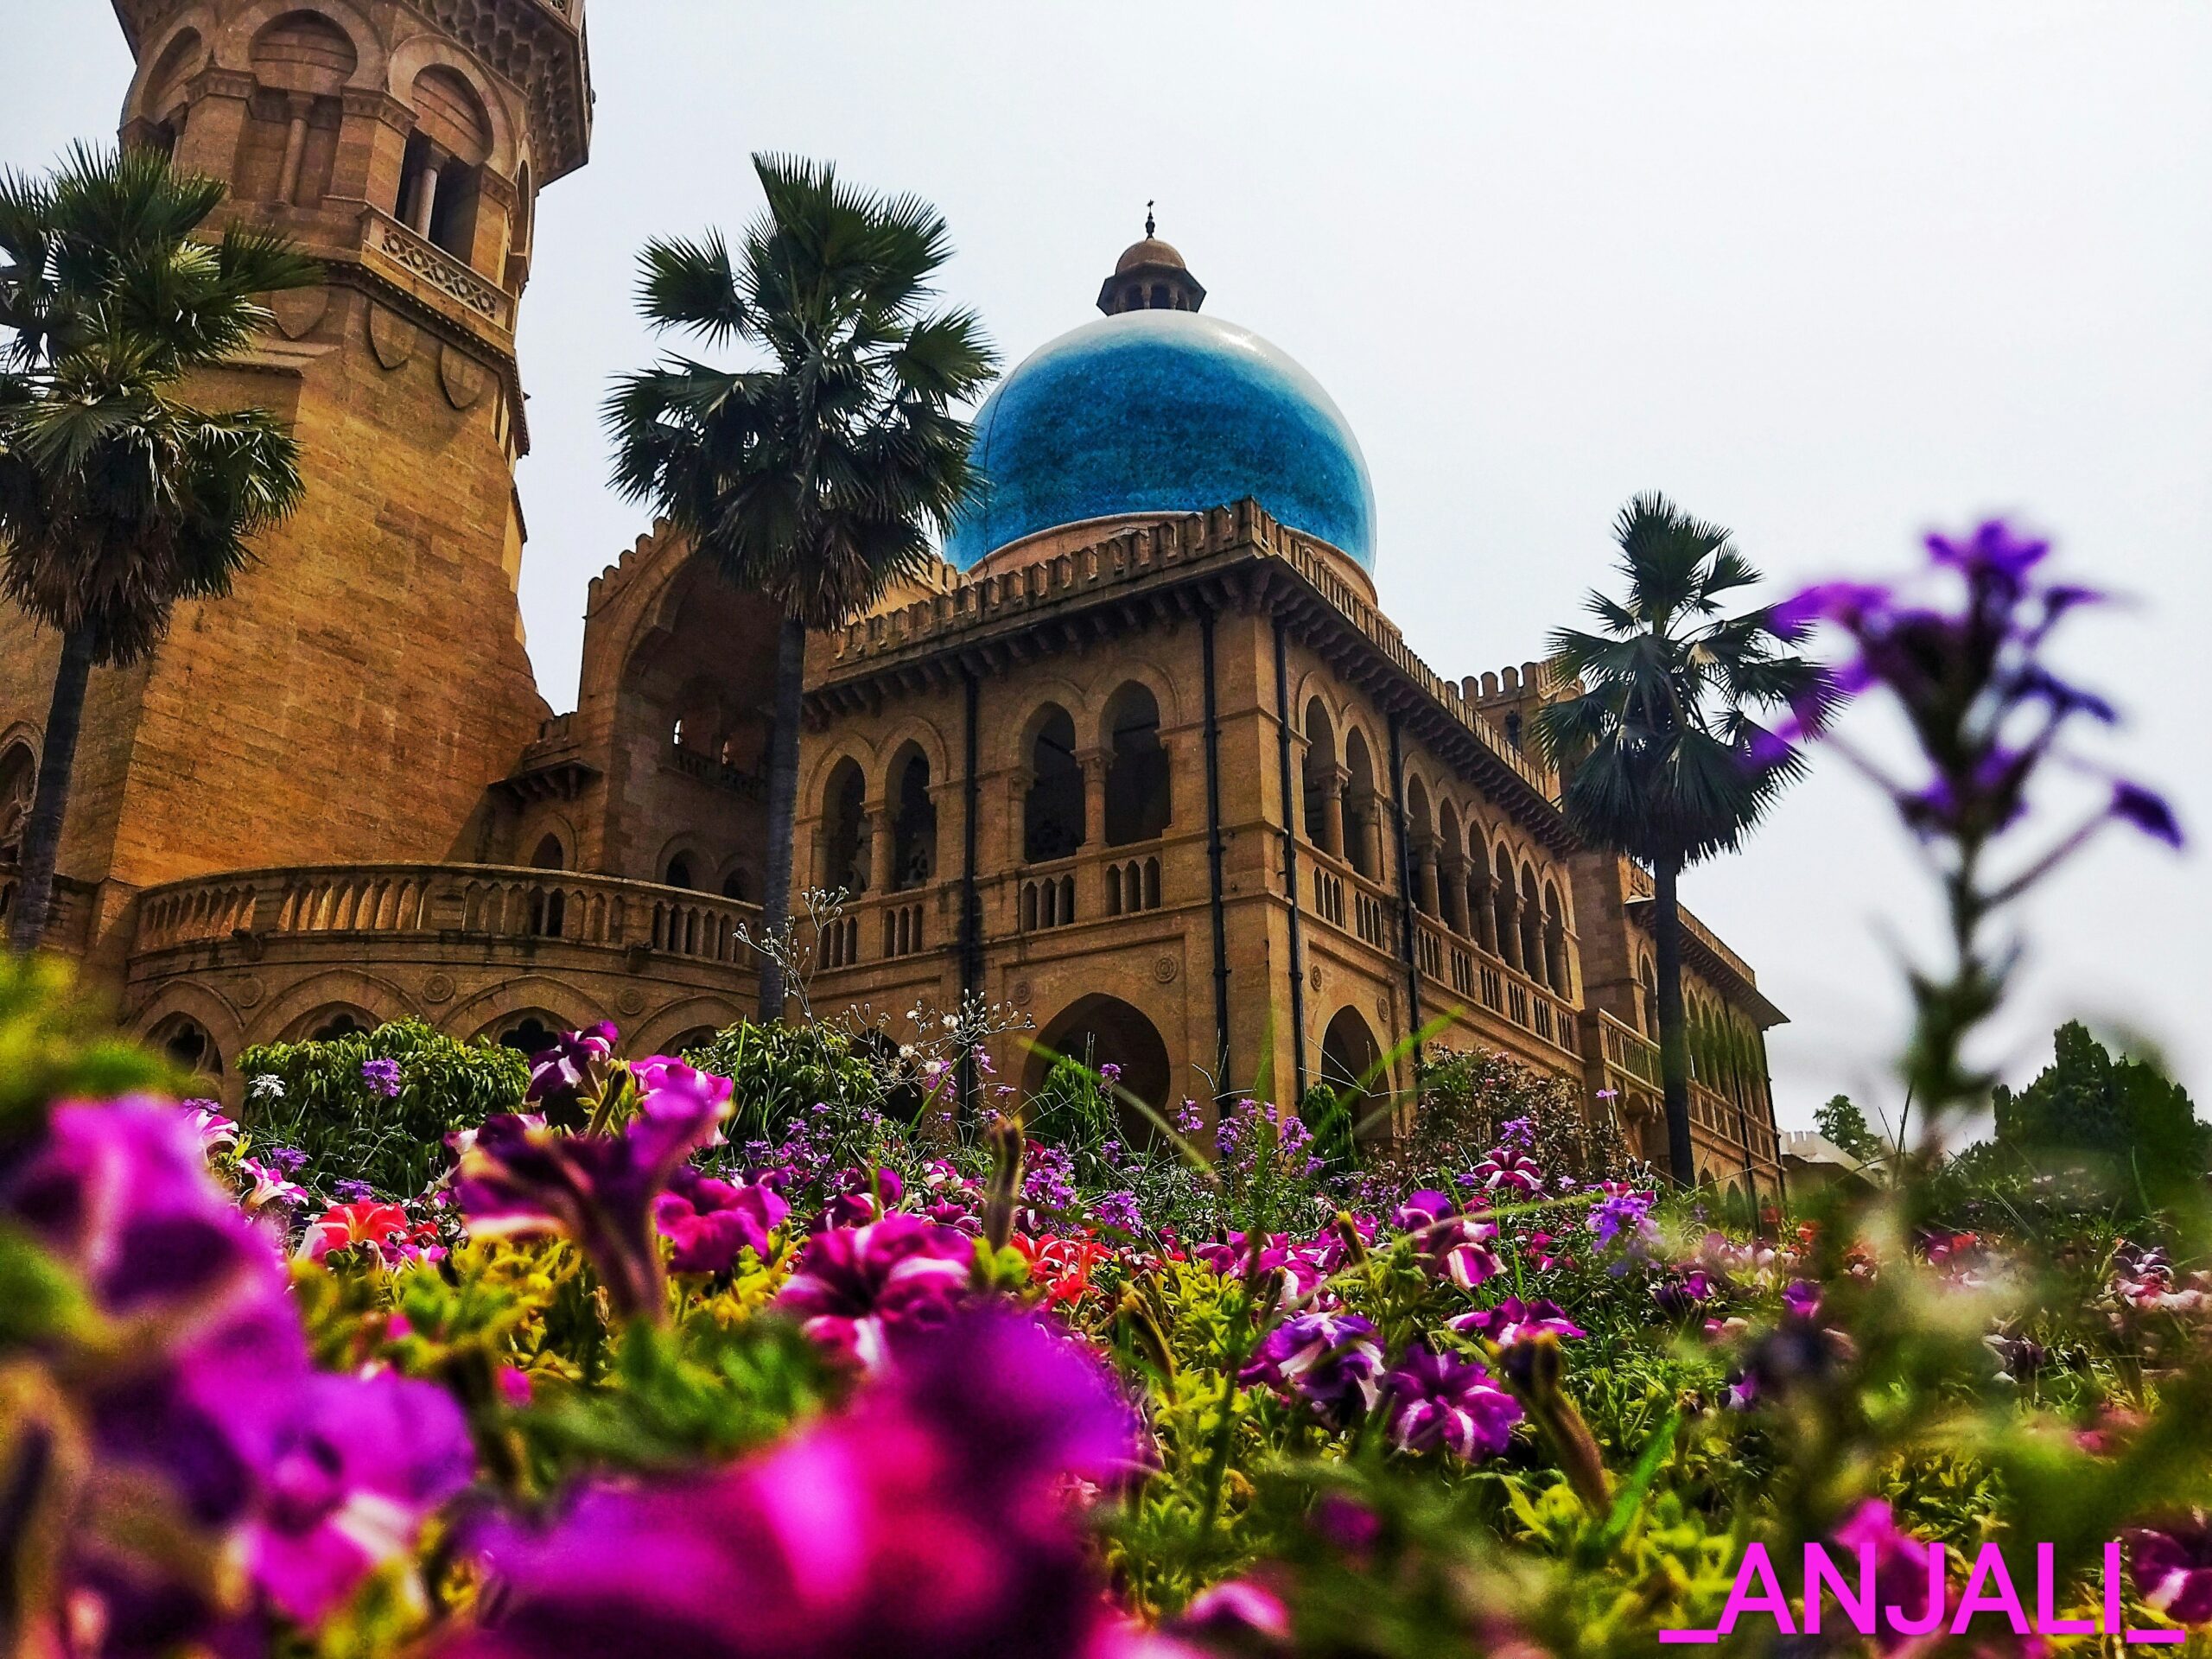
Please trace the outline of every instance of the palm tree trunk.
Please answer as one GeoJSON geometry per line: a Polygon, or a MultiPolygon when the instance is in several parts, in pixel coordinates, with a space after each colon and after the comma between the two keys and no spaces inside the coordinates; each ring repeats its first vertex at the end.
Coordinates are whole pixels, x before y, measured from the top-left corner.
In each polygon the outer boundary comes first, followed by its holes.
{"type": "MultiPolygon", "coordinates": [[[[806,630],[798,620],[786,616],[779,629],[768,771],[766,865],[762,898],[764,936],[772,939],[779,937],[790,919],[793,870],[793,852],[806,630]]],[[[766,953],[760,962],[760,1018],[764,1024],[782,1020],[785,1000],[785,963],[766,953]]]]}
{"type": "Polygon", "coordinates": [[[28,952],[41,944],[51,908],[56,864],[94,650],[93,636],[82,630],[65,634],[52,690],[32,810],[27,823],[22,856],[22,881],[16,910],[10,920],[9,943],[16,951],[28,952]]]}
{"type": "Polygon", "coordinates": [[[1670,855],[1655,861],[1655,927],[1661,1065],[1670,1173],[1677,1185],[1687,1187],[1694,1184],[1695,1173],[1690,1118],[1688,1044],[1681,981],[1681,925],[1678,891],[1680,861],[1670,855]]]}

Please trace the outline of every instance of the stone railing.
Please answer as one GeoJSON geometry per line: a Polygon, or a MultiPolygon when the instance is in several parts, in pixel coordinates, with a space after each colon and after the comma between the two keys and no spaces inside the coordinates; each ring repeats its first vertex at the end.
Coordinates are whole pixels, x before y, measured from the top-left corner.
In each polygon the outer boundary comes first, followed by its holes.
{"type": "Polygon", "coordinates": [[[1661,1086],[1662,1077],[1658,1046],[1610,1013],[1600,1010],[1595,1016],[1599,1036],[1599,1058],[1607,1065],[1655,1088],[1661,1086]]]}
{"type": "Polygon", "coordinates": [[[748,904],[621,878],[486,866],[395,864],[270,869],[200,879],[149,889],[140,896],[134,956],[238,942],[418,935],[441,939],[512,939],[648,952],[750,969],[755,960],[741,933],[759,929],[759,909],[748,904]]]}
{"type": "Polygon", "coordinates": [[[750,800],[766,802],[768,785],[766,777],[729,766],[713,754],[671,742],[663,752],[666,764],[680,773],[750,800]]]}
{"type": "Polygon", "coordinates": [[[1573,1005],[1466,938],[1454,934],[1433,918],[1421,917],[1418,922],[1416,963],[1424,976],[1445,987],[1468,1007],[1480,1006],[1566,1054],[1581,1058],[1577,1039],[1578,1013],[1573,1005]]]}
{"type": "Polygon", "coordinates": [[[465,262],[434,245],[389,214],[371,207],[363,214],[361,247],[372,268],[393,268],[402,274],[403,286],[428,289],[474,316],[507,332],[512,329],[512,302],[508,295],[465,262]]]}

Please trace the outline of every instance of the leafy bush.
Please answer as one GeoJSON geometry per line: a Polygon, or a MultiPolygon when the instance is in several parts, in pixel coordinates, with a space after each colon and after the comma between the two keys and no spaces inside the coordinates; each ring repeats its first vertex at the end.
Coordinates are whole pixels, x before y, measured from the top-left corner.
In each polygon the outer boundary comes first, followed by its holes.
{"type": "Polygon", "coordinates": [[[732,1080],[736,1114],[728,1134],[732,1141],[772,1139],[817,1104],[851,1108],[880,1105],[885,1090],[879,1067],[858,1050],[851,1033],[826,1020],[768,1027],[741,1020],[689,1051],[686,1057],[694,1066],[732,1080]]]}
{"type": "Polygon", "coordinates": [[[2078,1166],[2100,1179],[2118,1201],[2139,1213],[2169,1201],[2178,1192],[2203,1184],[2212,1151],[2212,1128],[2198,1121],[2187,1092],[2146,1062],[2116,1058],[2079,1022],[2070,1022],[2056,1032],[2054,1062],[2022,1091],[1998,1085],[1993,1097],[1998,1143],[2041,1171],[2078,1166]]]}
{"type": "Polygon", "coordinates": [[[259,1142],[290,1147],[306,1157],[295,1179],[327,1194],[341,1180],[359,1181],[388,1196],[408,1197],[420,1192],[450,1160],[445,1136],[520,1108],[529,1084],[529,1064],[521,1054],[483,1042],[467,1044],[447,1037],[420,1021],[402,1021],[346,1039],[251,1047],[239,1058],[245,1084],[246,1124],[259,1142]]]}
{"type": "Polygon", "coordinates": [[[1469,1168],[1503,1140],[1506,1124],[1525,1122],[1528,1152],[1544,1168],[1583,1181],[1622,1179],[1631,1173],[1632,1158],[1618,1122],[1609,1111],[1586,1109],[1579,1084],[1535,1071],[1502,1054],[1481,1050],[1465,1052],[1431,1051],[1420,1073],[1417,1109],[1411,1134],[1377,1157],[1375,1172],[1388,1179],[1427,1179],[1439,1173],[1469,1168]]]}

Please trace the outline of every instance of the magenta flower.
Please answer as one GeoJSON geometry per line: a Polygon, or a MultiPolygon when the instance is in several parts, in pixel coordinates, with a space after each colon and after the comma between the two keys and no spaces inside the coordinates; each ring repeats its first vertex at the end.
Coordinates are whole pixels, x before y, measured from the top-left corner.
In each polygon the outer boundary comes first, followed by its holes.
{"type": "Polygon", "coordinates": [[[1673,1274],[1654,1282],[1649,1288],[1654,1303],[1664,1317],[1679,1319],[1689,1316],[1710,1299],[1713,1292],[1708,1274],[1700,1268],[1684,1273],[1673,1274]]]}
{"type": "Polygon", "coordinates": [[[1290,1316],[1268,1332],[1238,1379],[1246,1385],[1268,1382],[1302,1402],[1339,1427],[1374,1405],[1385,1359],[1373,1323],[1360,1315],[1330,1312],[1311,1312],[1290,1316]]]}
{"type": "Polygon", "coordinates": [[[653,1227],[654,1205],[681,1166],[715,1135],[720,1107],[709,1091],[674,1088],[647,1095],[620,1135],[570,1135],[505,1116],[485,1122],[462,1152],[455,1173],[456,1192],[473,1233],[483,1237],[564,1236],[578,1243],[593,1262],[619,1313],[626,1316],[662,1312],[664,1299],[653,1227]]]}
{"type": "Polygon", "coordinates": [[[1136,1423],[1095,1357],[1025,1319],[980,1308],[912,1343],[894,1371],[861,1390],[849,1411],[801,1431],[753,1460],[680,1485],[589,1488],[549,1530],[494,1523],[479,1535],[480,1554],[499,1592],[486,1600],[487,1623],[448,1637],[440,1659],[601,1659],[608,1653],[718,1654],[731,1659],[846,1659],[867,1654],[921,1659],[1052,1659],[1122,1652],[1101,1586],[1059,1493],[1064,1482],[1114,1478],[1133,1443],[1136,1423]]]}
{"type": "Polygon", "coordinates": [[[238,1125],[222,1113],[218,1103],[211,1100],[191,1100],[181,1103],[179,1110],[185,1114],[198,1137],[203,1152],[209,1154],[219,1150],[236,1148],[241,1140],[238,1125]]]}
{"type": "Polygon", "coordinates": [[[2212,1625],[2212,1524],[2202,1510],[2130,1532],[2126,1536],[2131,1574],[2144,1602],[2176,1623],[2189,1625],[2212,1625]]]}
{"type": "Polygon", "coordinates": [[[370,1571],[411,1553],[427,1516],[470,1483],[474,1457],[464,1420],[452,1397],[438,1386],[384,1373],[365,1378],[315,1374],[296,1381],[280,1413],[250,1426],[253,1460],[262,1475],[265,1497],[247,1529],[247,1560],[254,1580],[276,1606],[295,1619],[312,1625],[345,1599],[370,1571]]]}
{"type": "MultiPolygon", "coordinates": [[[[1897,1529],[1886,1500],[1866,1499],[1832,1532],[1840,1559],[1855,1561],[1861,1548],[1872,1549],[1877,1605],[1895,1609],[1902,1622],[1916,1623],[1929,1612],[1932,1603],[1942,1603],[1947,1565],[1939,1545],[1928,1544],[1897,1529]]],[[[1885,1652],[1895,1651],[1916,1639],[1885,1627],[1875,1637],[1876,1644],[1885,1652]]]]}
{"type": "Polygon", "coordinates": [[[838,1192],[824,1205],[815,1224],[815,1229],[861,1226],[880,1218],[882,1213],[897,1208],[904,1196],[904,1181],[896,1171],[887,1168],[870,1171],[855,1168],[842,1171],[837,1179],[838,1192]]]}
{"type": "Polygon", "coordinates": [[[1280,1595],[1266,1586],[1249,1578],[1226,1580],[1214,1585],[1194,1597],[1175,1623],[1178,1630],[1212,1639],[1277,1646],[1287,1644],[1292,1636],[1291,1613],[1280,1595]]]}
{"type": "Polygon", "coordinates": [[[1509,1297],[1495,1306],[1475,1310],[1446,1320],[1447,1327],[1458,1333],[1484,1337],[1503,1349],[1545,1333],[1561,1340],[1582,1338],[1586,1333],[1566,1317],[1557,1303],[1546,1298],[1524,1302],[1518,1297],[1509,1297]]]}
{"type": "Polygon", "coordinates": [[[1493,1382],[1483,1364],[1451,1351],[1437,1351],[1417,1341],[1383,1380],[1379,1395],[1393,1443],[1408,1451],[1447,1450],[1465,1461],[1503,1452],[1522,1411],[1517,1399],[1493,1382]]]}
{"type": "Polygon", "coordinates": [[[1414,1240],[1431,1272],[1463,1288],[1471,1288],[1502,1272],[1502,1263],[1488,1245],[1498,1234],[1495,1224],[1463,1216],[1449,1196],[1431,1189],[1412,1193],[1395,1213],[1393,1222],[1414,1240]]]}
{"type": "Polygon", "coordinates": [[[638,1062],[631,1070],[646,1112],[687,1120],[701,1116],[717,1124],[728,1116],[734,1093],[732,1080],[696,1069],[680,1059],[658,1056],[638,1062]]]}
{"type": "Polygon", "coordinates": [[[870,1370],[881,1370],[893,1349],[917,1333],[945,1325],[968,1294],[977,1249],[973,1238],[911,1215],[896,1213],[864,1226],[830,1230],[810,1236],[796,1271],[778,1296],[776,1306],[800,1320],[805,1334],[870,1370]]]}
{"type": "Polygon", "coordinates": [[[1476,1185],[1486,1192],[1530,1196],[1540,1192],[1544,1181],[1540,1167],[1525,1155],[1505,1147],[1494,1147],[1471,1171],[1476,1185]]]}
{"type": "Polygon", "coordinates": [[[719,1274],[734,1268],[740,1250],[749,1248],[764,1263],[774,1254],[771,1236],[786,1219],[791,1206],[779,1195],[760,1185],[740,1185],[704,1175],[688,1165],[676,1170],[667,1190],[655,1201],[653,1215],[656,1230],[676,1246],[669,1266],[677,1273],[719,1274]]]}
{"type": "Polygon", "coordinates": [[[289,1179],[283,1173],[250,1157],[238,1160],[238,1169],[251,1183],[238,1201],[247,1212],[256,1214],[270,1207],[289,1208],[304,1207],[311,1199],[304,1188],[289,1179]]]}
{"type": "Polygon", "coordinates": [[[531,1061],[531,1077],[526,1098],[531,1102],[573,1098],[587,1092],[594,1092],[602,1070],[611,1059],[620,1036],[618,1027],[604,1021],[585,1030],[567,1033],[531,1061]]]}

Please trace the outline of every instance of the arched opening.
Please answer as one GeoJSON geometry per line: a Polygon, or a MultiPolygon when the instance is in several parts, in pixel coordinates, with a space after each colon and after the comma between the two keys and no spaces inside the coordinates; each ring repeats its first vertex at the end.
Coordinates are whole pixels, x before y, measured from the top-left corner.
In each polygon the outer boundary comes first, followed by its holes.
{"type": "Polygon", "coordinates": [[[201,66],[205,44],[196,29],[181,29],[163,53],[146,83],[139,110],[146,123],[144,142],[159,153],[173,160],[188,118],[188,82],[201,66]]]}
{"type": "Polygon", "coordinates": [[[303,10],[286,14],[267,25],[255,39],[250,53],[256,89],[249,99],[235,170],[237,194],[243,199],[288,206],[315,207],[330,188],[343,114],[342,94],[358,67],[358,51],[347,33],[326,16],[303,10]]]}
{"type": "Polygon", "coordinates": [[[490,1033],[496,1045],[531,1059],[552,1048],[569,1027],[560,1018],[542,1009],[518,1012],[498,1023],[490,1033]]]}
{"type": "Polygon", "coordinates": [[[1522,873],[1518,912],[1522,970],[1532,979],[1542,983],[1548,980],[1541,918],[1541,903],[1533,868],[1524,865],[1522,873]]]}
{"type": "Polygon", "coordinates": [[[1130,1096],[1154,1114],[1164,1114],[1173,1077],[1166,1046],[1153,1022],[1132,1005],[1107,995],[1095,994],[1079,999],[1042,1027],[1025,1070],[1025,1095],[1039,1096],[1058,1060],[1065,1057],[1097,1071],[1109,1065],[1118,1067],[1119,1122],[1123,1142],[1135,1147],[1149,1144],[1155,1129],[1151,1119],[1130,1103],[1130,1096]]]}
{"type": "Polygon", "coordinates": [[[866,890],[868,883],[863,819],[865,816],[865,782],[859,764],[849,756],[836,762],[824,786],[819,887],[855,895],[866,890]]]}
{"type": "Polygon", "coordinates": [[[176,1068],[193,1074],[219,1077],[223,1074],[224,1062],[214,1041],[204,1026],[187,1014],[175,1014],[162,1021],[150,1034],[149,1040],[176,1068]]]}
{"type": "Polygon", "coordinates": [[[722,898],[741,902],[747,900],[749,896],[749,883],[747,872],[741,867],[732,868],[723,877],[720,888],[722,898]]]}
{"type": "MultiPolygon", "coordinates": [[[[532,898],[532,932],[543,937],[559,938],[565,932],[566,893],[557,888],[537,890],[532,898]]],[[[531,855],[531,868],[556,873],[567,869],[567,852],[558,835],[549,831],[542,836],[531,855]]]]}
{"type": "Polygon", "coordinates": [[[517,206],[509,238],[511,251],[526,261],[531,251],[534,232],[535,196],[534,176],[530,162],[526,160],[520,164],[516,179],[517,206]]]}
{"type": "Polygon", "coordinates": [[[1345,768],[1349,776],[1344,792],[1342,813],[1345,857],[1357,873],[1371,880],[1380,879],[1381,858],[1374,763],[1363,734],[1355,728],[1348,735],[1345,747],[1345,768]]]}
{"type": "Polygon", "coordinates": [[[1658,1028],[1657,1012],[1658,1002],[1656,966],[1650,955],[1643,955],[1641,959],[1638,972],[1638,980],[1641,991],[1638,1007],[1640,1026],[1645,1036],[1656,1039],[1658,1028]]]}
{"type": "Polygon", "coordinates": [[[1390,1083],[1382,1062],[1382,1048],[1366,1019],[1349,1004],[1333,1015],[1325,1030],[1321,1054],[1320,1081],[1335,1098],[1336,1138],[1340,1143],[1348,1139],[1352,1147],[1363,1147],[1389,1139],[1390,1083]]]}
{"type": "Polygon", "coordinates": [[[355,1007],[334,1006],[319,1011],[298,1023],[306,1040],[326,1043],[344,1041],[367,1035],[377,1026],[374,1017],[355,1007]]]}
{"type": "Polygon", "coordinates": [[[689,852],[680,851],[670,855],[662,875],[664,886],[696,892],[698,886],[694,860],[689,852]]]}
{"type": "Polygon", "coordinates": [[[37,761],[29,745],[19,742],[10,745],[0,757],[0,868],[19,867],[36,785],[37,761]]]}
{"type": "Polygon", "coordinates": [[[892,861],[888,885],[894,892],[923,887],[932,880],[937,866],[937,810],[931,794],[931,771],[928,760],[918,746],[909,742],[893,760],[891,771],[890,800],[893,817],[892,861]]]}
{"type": "Polygon", "coordinates": [[[720,1034],[718,1029],[710,1026],[702,1026],[687,1030],[662,1046],[660,1052],[681,1057],[687,1056],[704,1048],[715,1040],[720,1034]]]}
{"type": "Polygon", "coordinates": [[[1302,817],[1306,837],[1311,844],[1333,855],[1342,856],[1341,823],[1338,814],[1338,762],[1333,724],[1321,700],[1316,697],[1308,703],[1305,717],[1306,753],[1302,770],[1302,817]]]}
{"type": "Polygon", "coordinates": [[[1436,881],[1434,835],[1429,795],[1424,784],[1416,777],[1407,784],[1406,814],[1408,844],[1413,861],[1409,883],[1414,907],[1422,915],[1433,917],[1439,913],[1440,904],[1436,881]]]}
{"type": "Polygon", "coordinates": [[[1565,998],[1572,995],[1572,976],[1561,899],[1555,884],[1547,880],[1543,893],[1543,910],[1548,982],[1556,994],[1565,998]]]}
{"type": "Polygon", "coordinates": [[[547,871],[562,871],[568,868],[567,854],[560,836],[556,833],[549,831],[542,836],[531,855],[531,868],[547,871]]]}
{"type": "Polygon", "coordinates": [[[472,260],[479,213],[483,205],[482,170],[491,154],[492,128],[484,105],[466,78],[450,67],[433,65],[417,78],[412,92],[416,124],[406,143],[397,213],[416,233],[465,264],[472,260]]]}
{"type": "Polygon", "coordinates": [[[1471,934],[1461,821],[1455,804],[1446,799],[1440,808],[1439,842],[1441,855],[1437,876],[1441,915],[1449,930],[1464,938],[1471,934]]]}
{"type": "Polygon", "coordinates": [[[1168,756],[1160,739],[1160,720],[1156,700],[1148,687],[1132,682],[1116,691],[1107,705],[1104,724],[1108,758],[1105,782],[1105,840],[1111,847],[1159,838],[1172,817],[1168,756]]]}
{"type": "Polygon", "coordinates": [[[1028,757],[1031,779],[1024,800],[1024,858],[1027,862],[1046,861],[1072,855],[1084,841],[1084,779],[1075,753],[1076,732],[1072,719],[1064,709],[1051,703],[1033,717],[1028,757]]]}
{"type": "Polygon", "coordinates": [[[1510,856],[1503,846],[1496,852],[1491,897],[1497,951],[1512,968],[1523,967],[1521,931],[1518,925],[1516,881],[1510,856]]]}

